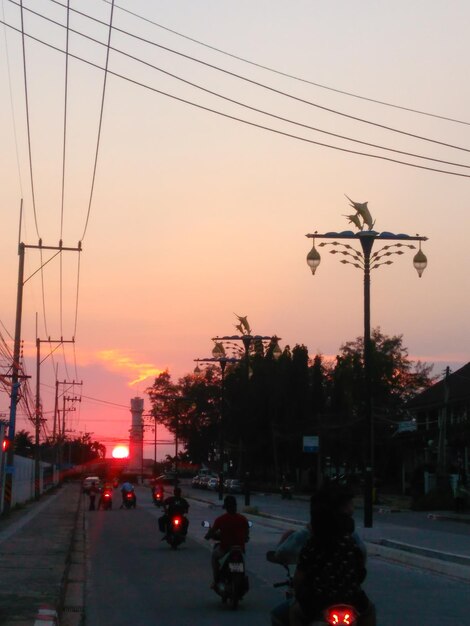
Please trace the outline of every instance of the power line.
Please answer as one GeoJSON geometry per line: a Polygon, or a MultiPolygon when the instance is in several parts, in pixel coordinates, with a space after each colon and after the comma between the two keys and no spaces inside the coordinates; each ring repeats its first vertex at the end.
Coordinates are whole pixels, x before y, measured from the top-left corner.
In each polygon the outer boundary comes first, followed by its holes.
{"type": "Polygon", "coordinates": [[[26,114],[27,136],[29,162],[30,180],[35,227],[38,238],[40,237],[39,232],[35,196],[34,182],[32,158],[31,136],[30,127],[29,105],[27,73],[26,64],[25,36],[24,23],[23,0],[20,0],[22,47],[23,65],[23,76],[24,80],[25,102],[26,114]]]}
{"type": "MultiPolygon", "coordinates": [[[[355,143],[403,155],[443,164],[470,169],[469,165],[426,156],[406,151],[396,149],[368,142],[325,130],[284,117],[258,108],[239,101],[204,87],[146,61],[122,50],[111,46],[111,50],[126,57],[138,62],[188,85],[214,96],[257,113],[310,130],[355,143]]],[[[86,34],[70,28],[70,31],[89,40],[102,46],[107,46],[104,43],[86,34]]],[[[33,11],[38,16],[62,28],[64,26],[56,21],[33,11]]]]}
{"type": "MultiPolygon", "coordinates": [[[[69,33],[69,19],[70,15],[69,6],[70,0],[67,0],[66,23],[66,38],[65,61],[64,94],[64,108],[63,131],[62,171],[61,200],[60,223],[60,241],[62,242],[63,235],[64,213],[65,182],[66,160],[67,130],[67,111],[68,89],[68,69],[69,33]]],[[[59,305],[60,329],[61,337],[63,337],[63,255],[61,251],[59,259],[59,305]]],[[[67,378],[69,378],[67,370],[65,355],[65,349],[63,344],[63,354],[67,378]]]]}
{"type": "MultiPolygon", "coordinates": [[[[144,88],[164,96],[207,112],[276,134],[298,140],[307,143],[347,153],[386,161],[427,171],[466,178],[470,178],[467,174],[434,168],[399,160],[384,156],[367,153],[320,142],[269,127],[222,112],[193,102],[155,88],[113,71],[108,68],[107,73],[122,79],[133,84],[144,88]]],[[[29,38],[63,54],[63,50],[32,35],[26,34],[29,38]]],[[[76,55],[69,53],[70,57],[83,62],[91,66],[101,70],[106,69],[99,65],[76,55]]],[[[18,29],[7,23],[0,20],[0,22],[19,33],[18,29]]]]}
{"type": "MultiPolygon", "coordinates": [[[[184,34],[151,20],[137,13],[116,4],[115,7],[120,10],[136,17],[161,29],[209,49],[224,55],[278,75],[286,77],[302,83],[309,84],[319,88],[362,100],[389,107],[443,120],[465,125],[470,125],[470,122],[425,111],[376,99],[329,86],[270,67],[226,51],[184,34]]],[[[57,0],[50,0],[55,3],[61,5],[57,0]]],[[[102,0],[105,2],[109,4],[109,0],[102,0]]]]}
{"type": "MultiPolygon", "coordinates": [[[[19,154],[19,149],[17,133],[16,117],[14,112],[13,95],[11,76],[11,70],[6,29],[4,29],[4,35],[5,51],[7,70],[9,88],[10,104],[13,126],[13,133],[15,145],[16,157],[16,162],[18,174],[21,197],[23,197],[23,187],[20,163],[19,154]]],[[[2,0],[2,15],[4,21],[5,19],[4,4],[2,0]]]]}
{"type": "Polygon", "coordinates": [[[114,0],[111,0],[111,7],[108,36],[105,67],[104,70],[104,74],[101,105],[100,111],[98,132],[94,163],[92,181],[88,208],[84,230],[81,239],[83,242],[87,229],[90,215],[94,189],[97,167],[101,135],[102,124],[103,118],[105,97],[108,73],[108,68],[111,36],[112,32],[112,26],[114,7],[114,0]]]}
{"type": "MultiPolygon", "coordinates": [[[[270,91],[310,106],[362,123],[381,128],[388,131],[400,134],[424,141],[467,152],[470,152],[470,149],[450,144],[398,129],[339,111],[302,98],[252,79],[189,55],[178,51],[117,27],[113,27],[113,30],[134,38],[140,41],[202,65],[270,91]]],[[[108,24],[88,14],[75,9],[70,9],[74,12],[95,22],[104,25],[108,24]]],[[[53,21],[39,13],[32,12],[49,21],[53,21]]],[[[49,0],[61,5],[63,7],[65,6],[56,0],[49,0]]],[[[11,3],[16,4],[13,0],[9,0],[11,3]]],[[[60,27],[64,26],[57,23],[60,27]]]]}

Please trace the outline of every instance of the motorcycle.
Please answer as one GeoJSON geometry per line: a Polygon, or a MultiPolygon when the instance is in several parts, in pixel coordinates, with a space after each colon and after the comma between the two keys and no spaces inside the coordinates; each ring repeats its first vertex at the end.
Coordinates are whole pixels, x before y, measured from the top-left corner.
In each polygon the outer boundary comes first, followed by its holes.
{"type": "Polygon", "coordinates": [[[136,508],[136,496],[134,492],[132,491],[128,491],[124,493],[123,504],[126,509],[136,508]]]}
{"type": "MultiPolygon", "coordinates": [[[[219,560],[220,566],[218,581],[213,590],[221,597],[223,603],[229,603],[234,610],[236,610],[240,601],[249,589],[249,580],[246,574],[244,556],[243,552],[240,546],[232,546],[228,552],[219,560]]],[[[209,521],[203,521],[202,526],[207,529],[211,527],[209,521]]],[[[250,528],[253,524],[249,522],[250,528]]]]}
{"type": "Polygon", "coordinates": [[[112,491],[107,489],[102,492],[100,501],[100,505],[103,510],[107,510],[112,509],[112,491]]]}
{"type": "Polygon", "coordinates": [[[158,507],[162,506],[164,498],[164,494],[163,491],[159,490],[153,490],[152,495],[153,503],[158,507]]]}
{"type": "MultiPolygon", "coordinates": [[[[360,615],[353,605],[338,603],[327,607],[322,611],[322,615],[317,619],[307,625],[310,626],[376,626],[375,615],[375,608],[372,604],[367,612],[360,615]]],[[[267,561],[281,565],[286,570],[286,578],[284,581],[272,584],[274,588],[287,587],[285,595],[286,600],[292,601],[294,597],[293,584],[293,579],[288,564],[282,563],[276,560],[274,551],[269,551],[266,555],[267,561]]]]}
{"type": "Polygon", "coordinates": [[[166,540],[172,549],[176,550],[180,544],[184,542],[186,538],[187,528],[187,521],[184,515],[179,514],[175,514],[168,519],[166,532],[162,540],[166,540]]]}

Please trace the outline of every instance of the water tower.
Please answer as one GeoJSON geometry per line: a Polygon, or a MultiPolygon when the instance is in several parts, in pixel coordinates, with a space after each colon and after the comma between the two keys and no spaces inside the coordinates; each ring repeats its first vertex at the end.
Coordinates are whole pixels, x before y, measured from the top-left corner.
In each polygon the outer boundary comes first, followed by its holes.
{"type": "Polygon", "coordinates": [[[129,458],[128,471],[137,474],[142,475],[143,471],[143,450],[144,428],[143,418],[144,404],[144,400],[139,397],[131,398],[131,406],[132,422],[130,431],[129,448],[129,458]]]}

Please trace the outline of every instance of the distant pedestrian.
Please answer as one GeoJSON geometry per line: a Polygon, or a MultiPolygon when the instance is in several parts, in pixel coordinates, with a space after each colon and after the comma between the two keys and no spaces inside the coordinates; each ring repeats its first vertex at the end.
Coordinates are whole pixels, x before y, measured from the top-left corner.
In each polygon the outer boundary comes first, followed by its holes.
{"type": "Polygon", "coordinates": [[[90,511],[95,510],[95,505],[96,497],[99,493],[99,489],[95,481],[93,481],[88,491],[89,499],[89,509],[90,511]]]}
{"type": "Polygon", "coordinates": [[[466,473],[462,471],[459,476],[454,495],[454,504],[456,513],[461,513],[465,512],[469,493],[467,487],[466,473]]]}

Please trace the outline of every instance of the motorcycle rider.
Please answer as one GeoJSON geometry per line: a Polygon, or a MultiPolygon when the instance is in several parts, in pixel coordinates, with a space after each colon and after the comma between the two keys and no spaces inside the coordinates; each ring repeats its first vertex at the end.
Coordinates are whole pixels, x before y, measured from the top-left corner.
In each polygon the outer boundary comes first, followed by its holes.
{"type": "Polygon", "coordinates": [[[135,492],[134,487],[129,481],[125,481],[122,485],[121,487],[122,503],[120,508],[123,508],[127,493],[133,493],[135,502],[136,504],[136,496],[135,492]]]}
{"type": "MultiPolygon", "coordinates": [[[[354,510],[353,501],[353,494],[347,487],[326,482],[311,499],[311,522],[305,528],[295,531],[288,531],[282,535],[277,547],[274,551],[268,552],[267,559],[271,562],[286,565],[297,564],[302,550],[311,538],[313,533],[312,524],[319,515],[317,511],[325,512],[329,510],[352,520],[354,510]]],[[[271,620],[272,626],[289,626],[289,612],[293,601],[286,601],[274,608],[271,614],[271,620]]],[[[354,530],[352,536],[362,555],[364,566],[367,558],[366,546],[354,530]]]]}
{"type": "Polygon", "coordinates": [[[214,545],[211,560],[213,575],[212,589],[216,588],[218,582],[220,569],[219,561],[230,549],[234,545],[240,546],[243,552],[245,551],[245,545],[249,538],[249,526],[247,518],[237,512],[237,499],[232,495],[227,495],[224,500],[223,507],[226,511],[226,513],[216,518],[212,526],[205,535],[205,539],[216,539],[220,541],[214,545]]]}
{"type": "Polygon", "coordinates": [[[96,497],[99,493],[99,488],[95,481],[92,481],[91,485],[88,490],[89,500],[89,509],[90,511],[95,510],[95,503],[96,497]]]}
{"type": "Polygon", "coordinates": [[[113,491],[113,487],[111,483],[107,482],[105,482],[101,490],[100,491],[100,495],[98,503],[98,511],[104,504],[104,497],[105,493],[109,494],[112,500],[113,491]]]}
{"type": "Polygon", "coordinates": [[[189,504],[186,499],[182,497],[180,487],[176,486],[173,491],[173,495],[165,499],[163,503],[165,513],[158,519],[159,527],[161,532],[167,532],[168,522],[175,516],[181,515],[183,518],[183,531],[186,535],[189,525],[189,521],[186,516],[189,509],[189,504]]]}
{"type": "Polygon", "coordinates": [[[364,555],[354,538],[354,521],[352,517],[352,495],[338,486],[332,485],[324,489],[317,498],[312,498],[311,515],[312,534],[301,551],[293,580],[295,599],[289,610],[290,626],[302,626],[319,617],[323,609],[334,603],[351,603],[361,615],[360,626],[375,625],[375,611],[361,587],[366,575],[364,555]]]}
{"type": "Polygon", "coordinates": [[[158,482],[160,483],[155,484],[152,491],[153,499],[156,500],[158,495],[161,503],[163,503],[164,493],[164,489],[162,483],[158,482]]]}

